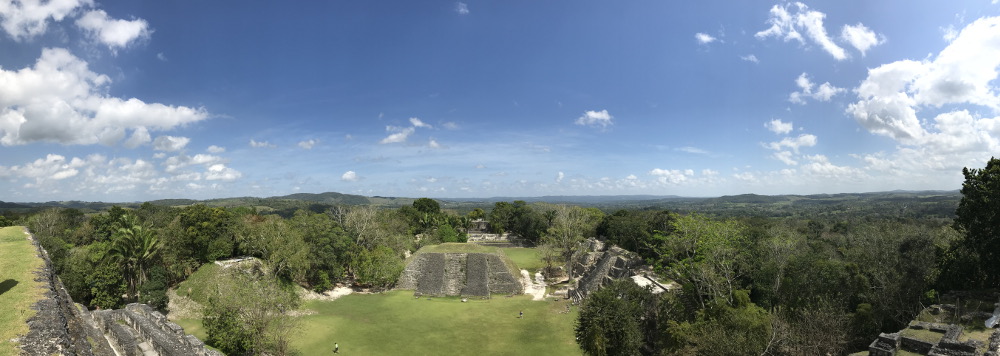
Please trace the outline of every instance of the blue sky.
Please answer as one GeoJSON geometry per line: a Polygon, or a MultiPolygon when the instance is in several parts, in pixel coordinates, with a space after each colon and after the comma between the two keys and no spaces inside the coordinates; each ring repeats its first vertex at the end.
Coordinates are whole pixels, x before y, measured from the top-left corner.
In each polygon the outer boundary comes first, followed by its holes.
{"type": "Polygon", "coordinates": [[[996,0],[933,2],[893,1],[778,2],[770,1],[328,1],[294,5],[262,1],[181,1],[0,0],[0,201],[94,200],[111,201],[277,195],[332,191],[364,195],[450,197],[643,194],[701,196],[750,193],[797,194],[960,188],[962,167],[979,167],[1000,150],[1000,5],[996,0]]]}

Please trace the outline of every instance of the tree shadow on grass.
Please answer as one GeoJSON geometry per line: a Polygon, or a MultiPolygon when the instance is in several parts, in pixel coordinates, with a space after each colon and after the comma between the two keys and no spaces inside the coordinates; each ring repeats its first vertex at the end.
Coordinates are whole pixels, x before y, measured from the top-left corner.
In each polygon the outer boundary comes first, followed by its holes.
{"type": "Polygon", "coordinates": [[[15,280],[11,279],[7,279],[2,282],[0,282],[0,295],[8,291],[18,284],[19,282],[15,280]]]}

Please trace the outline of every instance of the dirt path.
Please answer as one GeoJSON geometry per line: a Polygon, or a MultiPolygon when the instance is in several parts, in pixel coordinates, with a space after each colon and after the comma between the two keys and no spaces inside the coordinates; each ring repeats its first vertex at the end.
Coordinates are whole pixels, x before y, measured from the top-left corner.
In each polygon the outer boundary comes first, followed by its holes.
{"type": "Polygon", "coordinates": [[[335,300],[343,296],[351,294],[354,292],[350,287],[343,286],[337,287],[332,290],[321,293],[316,292],[303,289],[301,289],[299,295],[302,300],[319,300],[330,301],[335,300]]]}
{"type": "Polygon", "coordinates": [[[527,270],[521,269],[521,280],[524,287],[524,294],[528,295],[532,295],[532,300],[538,301],[539,300],[544,300],[546,291],[546,284],[541,273],[536,273],[534,282],[531,278],[530,274],[527,270]]]}

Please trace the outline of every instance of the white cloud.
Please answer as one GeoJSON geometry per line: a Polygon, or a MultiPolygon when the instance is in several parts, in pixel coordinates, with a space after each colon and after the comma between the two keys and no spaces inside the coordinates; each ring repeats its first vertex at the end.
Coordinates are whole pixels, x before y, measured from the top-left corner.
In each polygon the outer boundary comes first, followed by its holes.
{"type": "Polygon", "coordinates": [[[429,140],[428,147],[436,149],[439,148],[441,148],[441,145],[433,138],[429,140]]]}
{"type": "Polygon", "coordinates": [[[132,135],[123,145],[124,147],[129,148],[134,148],[151,142],[151,137],[148,131],[145,127],[139,127],[135,128],[132,135]]]}
{"type": "Polygon", "coordinates": [[[164,53],[160,52],[155,56],[161,61],[165,62],[169,61],[168,60],[164,53]]]}
{"type": "Polygon", "coordinates": [[[860,52],[864,56],[867,50],[873,47],[881,44],[885,42],[884,38],[860,23],[856,25],[844,25],[842,29],[841,38],[847,42],[860,52]]]}
{"type": "Polygon", "coordinates": [[[432,126],[421,121],[420,119],[415,117],[411,117],[409,120],[413,127],[420,128],[432,128],[432,126]]]}
{"type": "Polygon", "coordinates": [[[740,59],[742,59],[742,60],[754,63],[759,63],[759,59],[753,54],[748,54],[750,55],[740,56],[740,59]]]}
{"type": "Polygon", "coordinates": [[[405,128],[401,128],[389,126],[385,129],[388,131],[397,131],[379,141],[380,144],[384,144],[405,142],[407,139],[415,130],[413,127],[405,128]]]}
{"type": "Polygon", "coordinates": [[[217,164],[213,164],[209,166],[205,174],[205,180],[215,180],[232,181],[242,177],[242,174],[238,171],[231,168],[225,166],[224,164],[219,163],[217,164]]]}
{"type": "Polygon", "coordinates": [[[796,2],[792,4],[775,5],[771,8],[768,23],[772,25],[768,29],[757,32],[754,36],[761,40],[772,36],[781,38],[785,41],[795,40],[802,44],[806,43],[800,31],[805,31],[809,38],[837,60],[843,60],[848,58],[844,49],[836,44],[828,35],[823,24],[826,15],[822,12],[811,10],[804,3],[796,2]]]}
{"type": "Polygon", "coordinates": [[[596,127],[606,128],[608,126],[613,125],[613,116],[611,116],[607,110],[602,110],[600,111],[586,111],[583,116],[579,117],[575,122],[576,125],[596,127]]]}
{"type": "Polygon", "coordinates": [[[674,184],[674,185],[682,183],[688,180],[689,176],[693,175],[693,170],[671,170],[655,168],[649,171],[648,174],[657,177],[657,181],[662,184],[674,184]]]}
{"type": "Polygon", "coordinates": [[[810,134],[802,134],[795,138],[785,137],[781,141],[768,143],[766,147],[776,151],[780,151],[787,147],[797,153],[800,147],[811,147],[816,145],[817,141],[817,137],[810,134]]]}
{"type": "Polygon", "coordinates": [[[214,145],[212,145],[208,147],[206,151],[210,153],[217,153],[215,154],[222,153],[223,153],[227,150],[223,147],[218,146],[214,145]]]}
{"type": "Polygon", "coordinates": [[[466,15],[470,13],[467,4],[462,2],[457,2],[456,5],[455,10],[458,14],[462,15],[466,15]]]}
{"type": "Polygon", "coordinates": [[[0,2],[0,25],[9,36],[16,41],[22,41],[45,33],[50,19],[57,22],[72,14],[80,7],[93,5],[93,0],[52,0],[48,1],[34,0],[22,0],[20,1],[6,1],[0,2]]]}
{"type": "Polygon", "coordinates": [[[168,152],[172,152],[180,150],[184,148],[190,141],[190,139],[186,137],[162,136],[158,136],[153,142],[153,146],[155,150],[168,152]]]}
{"type": "Polygon", "coordinates": [[[249,145],[254,148],[275,148],[278,146],[277,145],[269,143],[268,141],[257,141],[253,139],[249,140],[249,145]]]}
{"type": "Polygon", "coordinates": [[[446,129],[451,130],[455,130],[459,129],[459,127],[456,123],[452,122],[446,122],[441,125],[446,129]]]}
{"type": "Polygon", "coordinates": [[[803,73],[795,80],[796,84],[800,89],[800,91],[794,92],[789,95],[789,101],[800,104],[805,104],[805,98],[812,98],[819,101],[829,101],[834,96],[841,93],[846,92],[846,89],[833,86],[829,82],[825,82],[822,84],[814,91],[813,90],[814,85],[808,77],[808,73],[803,73]]]}
{"type": "Polygon", "coordinates": [[[563,172],[562,173],[561,171],[557,173],[556,180],[555,178],[556,183],[561,183],[563,180],[565,176],[563,172]]]}
{"type": "Polygon", "coordinates": [[[707,155],[711,154],[710,152],[703,149],[698,148],[694,147],[686,146],[685,147],[681,147],[676,149],[678,151],[690,153],[695,154],[707,155]]]}
{"type": "Polygon", "coordinates": [[[780,151],[772,154],[772,158],[773,157],[781,161],[787,165],[796,165],[799,163],[792,158],[792,152],[788,151],[780,151]]]}
{"type": "Polygon", "coordinates": [[[109,77],[89,71],[87,64],[64,49],[43,49],[42,54],[33,67],[14,71],[0,69],[0,87],[0,144],[7,146],[42,141],[66,144],[112,144],[125,137],[125,130],[142,127],[149,131],[164,131],[208,118],[208,114],[202,109],[169,106],[157,103],[148,104],[136,98],[124,100],[106,95],[110,81],[109,77]]]}
{"type": "Polygon", "coordinates": [[[298,144],[299,147],[308,150],[313,148],[318,142],[317,140],[311,139],[310,140],[300,141],[298,144]]]}
{"type": "Polygon", "coordinates": [[[779,119],[774,119],[764,124],[765,127],[776,134],[787,134],[791,132],[794,127],[792,122],[784,122],[779,119]]]}
{"type": "Polygon", "coordinates": [[[997,69],[1000,61],[1000,17],[988,17],[979,19],[965,27],[953,41],[932,60],[917,61],[903,60],[886,64],[869,70],[868,76],[855,90],[859,100],[848,107],[847,111],[864,127],[873,133],[890,137],[905,144],[923,144],[928,132],[917,115],[918,111],[929,107],[940,108],[946,105],[977,105],[1000,111],[1000,99],[997,95],[997,88],[990,84],[998,78],[997,69]]]}
{"type": "Polygon", "coordinates": [[[84,30],[93,38],[106,45],[113,51],[117,49],[125,48],[135,41],[148,38],[151,32],[148,27],[148,23],[144,19],[123,20],[110,18],[104,10],[91,10],[86,13],[76,21],[77,26],[84,30]]]}
{"type": "Polygon", "coordinates": [[[711,43],[718,40],[716,38],[708,34],[699,32],[694,35],[695,39],[701,44],[706,44],[711,43]]]}
{"type": "Polygon", "coordinates": [[[359,180],[359,178],[355,171],[347,171],[341,176],[341,180],[344,181],[354,182],[359,180]]]}

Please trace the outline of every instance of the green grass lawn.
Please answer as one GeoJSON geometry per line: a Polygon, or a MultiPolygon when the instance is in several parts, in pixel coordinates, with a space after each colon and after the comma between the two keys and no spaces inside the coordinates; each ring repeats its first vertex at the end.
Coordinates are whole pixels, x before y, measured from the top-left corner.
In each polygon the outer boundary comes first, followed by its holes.
{"type": "Polygon", "coordinates": [[[340,354],[371,355],[572,355],[581,353],[574,340],[573,331],[576,309],[571,313],[559,313],[566,308],[567,301],[531,301],[529,296],[499,297],[487,300],[471,300],[463,304],[459,298],[414,298],[410,291],[396,291],[383,294],[363,295],[355,294],[346,296],[334,301],[314,301],[306,303],[304,308],[318,313],[301,317],[292,341],[293,346],[304,355],[331,355],[334,342],[340,343],[340,354]],[[518,319],[518,311],[524,311],[524,319],[518,319]]]}
{"type": "Polygon", "coordinates": [[[28,332],[27,320],[37,313],[30,307],[44,295],[44,283],[34,281],[34,272],[43,266],[43,260],[37,257],[34,246],[27,240],[22,227],[6,227],[0,229],[0,311],[0,345],[0,356],[17,355],[19,351],[16,344],[9,340],[28,332]]]}
{"type": "MultiPolygon", "coordinates": [[[[309,301],[302,308],[316,313],[299,317],[291,338],[292,346],[303,355],[331,355],[334,342],[340,343],[340,354],[365,355],[576,355],[582,354],[574,340],[573,331],[577,310],[574,306],[571,313],[562,313],[569,301],[532,301],[529,296],[499,297],[487,300],[471,300],[463,304],[458,297],[415,299],[410,291],[394,291],[382,294],[352,294],[333,301],[309,301]],[[524,311],[524,319],[517,318],[520,311],[524,311]]],[[[185,328],[186,333],[194,335],[203,341],[207,337],[199,319],[183,319],[175,322],[185,328]]]]}
{"type": "Polygon", "coordinates": [[[543,268],[544,264],[538,251],[536,248],[518,248],[500,248],[520,269],[525,269],[533,274],[543,268]]]}
{"type": "Polygon", "coordinates": [[[213,263],[206,263],[200,267],[184,281],[177,285],[177,295],[189,297],[196,302],[204,304],[207,303],[208,295],[207,294],[210,290],[218,273],[222,271],[223,268],[213,263]]]}

